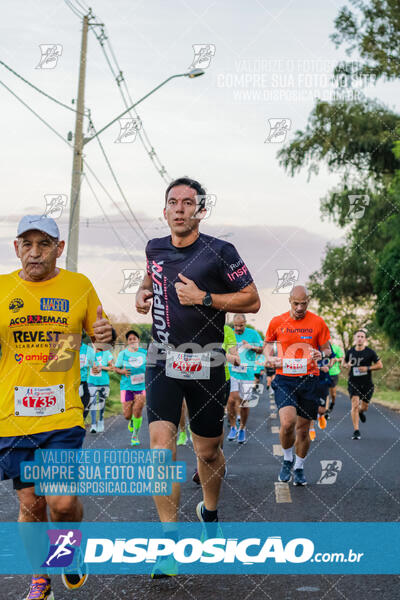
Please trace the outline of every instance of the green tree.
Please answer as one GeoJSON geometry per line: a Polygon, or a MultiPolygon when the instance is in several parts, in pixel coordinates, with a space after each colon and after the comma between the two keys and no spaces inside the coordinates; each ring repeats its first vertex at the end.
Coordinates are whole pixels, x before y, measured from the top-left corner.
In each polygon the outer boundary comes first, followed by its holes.
{"type": "MultiPolygon", "coordinates": [[[[397,273],[395,267],[400,227],[399,216],[400,194],[392,190],[400,165],[400,152],[392,150],[400,136],[400,115],[376,100],[353,94],[353,99],[345,100],[339,91],[332,103],[317,100],[304,131],[297,131],[292,142],[278,153],[279,162],[292,176],[306,166],[311,174],[317,174],[322,163],[331,171],[341,175],[341,182],[320,201],[322,218],[328,218],[344,229],[344,242],[340,247],[328,246],[321,268],[311,276],[309,285],[321,313],[325,314],[343,340],[356,327],[373,321],[373,302],[377,302],[377,320],[390,337],[395,313],[398,308],[396,294],[391,294],[397,273]],[[394,306],[385,311],[392,301],[394,306]]],[[[384,76],[392,80],[400,75],[400,2],[388,0],[349,0],[354,9],[342,8],[335,22],[336,32],[332,38],[337,47],[345,43],[349,56],[357,50],[362,62],[343,62],[338,64],[335,74],[341,84],[351,87],[359,77],[371,76],[373,82],[384,76]]]]}
{"type": "Polygon", "coordinates": [[[318,174],[321,163],[324,163],[330,172],[339,172],[343,177],[344,189],[348,190],[350,185],[355,185],[354,193],[375,188],[383,185],[387,176],[391,177],[400,166],[400,161],[392,154],[393,143],[400,138],[396,131],[400,126],[400,116],[377,101],[364,98],[350,101],[338,98],[330,102],[317,100],[304,131],[299,130],[295,132],[294,140],[277,153],[280,163],[293,177],[301,168],[308,167],[310,174],[318,174]]]}
{"type": "Polygon", "coordinates": [[[360,0],[350,0],[350,4],[354,6],[355,12],[344,6],[340,11],[335,21],[336,31],[331,37],[336,46],[347,45],[347,54],[351,55],[356,49],[363,62],[344,62],[339,64],[336,69],[336,74],[351,77],[373,77],[378,79],[384,76],[389,79],[397,79],[400,75],[400,5],[398,0],[371,0],[367,3],[360,0]]]}

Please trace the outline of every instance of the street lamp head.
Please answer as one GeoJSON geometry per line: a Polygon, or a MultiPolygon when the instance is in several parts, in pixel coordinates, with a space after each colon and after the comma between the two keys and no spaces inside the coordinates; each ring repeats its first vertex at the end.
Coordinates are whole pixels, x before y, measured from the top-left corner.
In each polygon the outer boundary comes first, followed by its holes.
{"type": "Polygon", "coordinates": [[[193,78],[198,77],[205,74],[204,70],[197,68],[195,68],[185,74],[187,76],[190,78],[193,78]]]}

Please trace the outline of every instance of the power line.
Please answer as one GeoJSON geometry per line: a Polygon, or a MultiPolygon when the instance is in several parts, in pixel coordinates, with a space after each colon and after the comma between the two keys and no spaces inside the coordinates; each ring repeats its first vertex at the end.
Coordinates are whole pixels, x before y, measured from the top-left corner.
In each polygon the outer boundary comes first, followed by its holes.
{"type": "Polygon", "coordinates": [[[86,6],[86,8],[79,0],[75,0],[79,7],[85,12],[92,10],[90,8],[86,6]]]}
{"type": "Polygon", "coordinates": [[[121,244],[131,260],[138,266],[137,260],[132,256],[129,250],[125,245],[117,230],[114,227],[112,222],[109,218],[102,205],[89,180],[89,179],[86,173],[85,176],[86,182],[94,197],[104,216],[115,235],[121,244]]]}
{"type": "MultiPolygon", "coordinates": [[[[48,128],[54,133],[65,143],[71,148],[73,148],[72,144],[70,144],[66,138],[65,138],[51,125],[35,111],[14,92],[3,82],[0,79],[0,84],[26,108],[33,114],[48,128]]],[[[120,208],[111,195],[105,187],[100,181],[85,159],[84,161],[85,166],[91,173],[98,183],[120,213],[124,219],[137,235],[137,232],[120,208]]],[[[113,173],[111,165],[109,163],[108,158],[107,160],[112,172],[113,173]]],[[[90,121],[92,126],[94,127],[92,121],[90,121]]],[[[103,214],[104,214],[103,208],[102,210],[103,214]]],[[[143,229],[140,227],[143,232],[144,233],[143,229]]],[[[105,215],[107,219],[109,218],[105,215]]]]}
{"type": "Polygon", "coordinates": [[[81,18],[85,15],[79,11],[78,10],[69,0],[64,0],[65,4],[69,7],[74,14],[80,18],[81,18]]]}
{"type": "Polygon", "coordinates": [[[136,230],[130,221],[129,221],[124,213],[118,204],[111,195],[99,179],[96,174],[90,166],[86,160],[84,160],[84,163],[91,174],[108,197],[113,204],[117,210],[121,215],[137,236],[137,232],[136,230]]]}
{"type": "Polygon", "coordinates": [[[26,103],[6,85],[4,82],[0,81],[0,84],[4,87],[22,104],[31,112],[44,124],[52,131],[61,139],[72,148],[73,146],[69,143],[67,139],[65,138],[53,127],[44,119],[37,113],[26,103]]]}
{"type": "MultiPolygon", "coordinates": [[[[138,132],[139,137],[149,157],[152,161],[155,167],[164,180],[169,184],[172,179],[165,167],[162,163],[151,142],[147,134],[146,130],[143,126],[138,132]]],[[[106,41],[112,56],[119,72],[117,83],[126,108],[130,106],[134,103],[122,71],[121,71],[116,58],[109,37],[106,41]],[[126,100],[121,89],[120,82],[124,86],[127,97],[128,97],[129,103],[126,100]]],[[[135,107],[133,110],[137,118],[141,121],[140,117],[135,107]]]]}
{"type": "MultiPolygon", "coordinates": [[[[123,191],[118,179],[107,155],[104,148],[99,136],[97,136],[96,139],[98,143],[105,160],[116,185],[129,211],[137,226],[143,235],[144,237],[144,241],[148,242],[148,237],[142,226],[139,221],[132,209],[123,191]]],[[[96,134],[96,130],[90,118],[90,125],[96,134]]]]}
{"type": "Polygon", "coordinates": [[[18,73],[8,65],[0,59],[0,64],[2,65],[25,83],[47,98],[51,100],[61,106],[77,114],[80,114],[86,117],[86,113],[81,113],[73,108],[62,102],[45,92],[18,73]]]}
{"type": "MultiPolygon", "coordinates": [[[[125,107],[128,108],[134,103],[132,99],[125,79],[108,36],[103,25],[102,25],[100,34],[98,34],[94,27],[97,24],[90,24],[90,28],[93,32],[100,45],[104,56],[120,92],[125,107]],[[116,72],[111,62],[104,45],[104,41],[106,43],[117,70],[116,72]],[[121,87],[121,82],[124,86],[129,103],[128,102],[121,87]]],[[[136,116],[140,121],[142,126],[138,133],[139,138],[148,155],[161,177],[168,183],[172,180],[165,167],[162,163],[149,138],[136,109],[133,109],[136,116]]]]}
{"type": "MultiPolygon", "coordinates": [[[[51,125],[35,111],[24,101],[3,82],[0,79],[0,84],[7,89],[7,91],[11,94],[26,108],[33,114],[48,128],[54,133],[71,148],[73,148],[72,144],[65,138],[51,125]]],[[[97,178],[86,161],[84,161],[87,167],[96,178],[98,182],[124,218],[136,234],[138,233],[129,221],[103,185],[97,178]]],[[[125,196],[113,170],[107,156],[102,148],[104,154],[108,165],[126,203],[136,222],[138,222],[135,216],[131,210],[125,196]]],[[[145,242],[148,239],[143,229],[139,223],[139,227],[145,237],[145,242]]],[[[90,120],[91,126],[94,128],[93,122],[90,120]]]]}

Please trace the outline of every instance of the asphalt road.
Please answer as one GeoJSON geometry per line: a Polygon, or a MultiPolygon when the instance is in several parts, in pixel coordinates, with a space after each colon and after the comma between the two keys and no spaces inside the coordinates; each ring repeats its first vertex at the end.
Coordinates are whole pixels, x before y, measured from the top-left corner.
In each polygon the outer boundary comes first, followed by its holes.
{"type": "MultiPolygon", "coordinates": [[[[398,521],[400,512],[399,446],[400,414],[378,405],[371,404],[366,424],[361,424],[362,441],[353,441],[348,396],[339,394],[334,412],[326,430],[317,430],[317,439],[312,443],[305,467],[309,485],[303,488],[288,486],[291,501],[277,502],[275,487],[282,457],[273,455],[279,445],[277,415],[265,393],[258,406],[252,409],[248,424],[248,444],[240,446],[235,442],[225,442],[224,448],[229,472],[220,499],[220,521],[398,521]],[[317,484],[322,475],[321,463],[324,459],[342,467],[334,483],[317,484]]],[[[295,600],[299,599],[348,600],[358,597],[364,599],[397,600],[400,596],[400,577],[355,575],[336,576],[278,575],[257,576],[239,575],[208,576],[183,575],[167,580],[152,581],[148,576],[92,576],[81,590],[74,592],[66,591],[57,575],[53,579],[53,588],[56,600],[130,599],[135,600],[222,600],[234,598],[241,600],[295,600]]],[[[157,521],[157,516],[152,500],[147,497],[89,497],[83,499],[86,521],[157,521]]],[[[129,448],[129,435],[125,421],[120,416],[107,419],[105,433],[86,435],[85,446],[95,448],[129,448]]],[[[190,479],[182,485],[180,521],[196,521],[195,508],[201,497],[201,490],[190,479]]],[[[0,599],[23,599],[29,584],[29,576],[0,576],[0,599]]],[[[9,481],[0,484],[0,521],[14,521],[17,517],[18,506],[9,481]]],[[[178,459],[186,461],[189,476],[196,465],[191,444],[178,448],[178,459]]],[[[142,447],[148,447],[147,423],[145,418],[141,433],[142,447]]]]}

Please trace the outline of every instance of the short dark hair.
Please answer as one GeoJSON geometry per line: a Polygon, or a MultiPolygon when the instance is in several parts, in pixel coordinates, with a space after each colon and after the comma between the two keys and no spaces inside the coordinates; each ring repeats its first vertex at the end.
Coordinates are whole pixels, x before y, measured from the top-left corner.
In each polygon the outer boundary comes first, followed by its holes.
{"type": "Polygon", "coordinates": [[[354,332],[354,336],[355,335],[359,332],[363,333],[365,336],[366,338],[367,336],[367,332],[363,329],[358,329],[354,332]]]}
{"type": "Polygon", "coordinates": [[[129,336],[132,334],[133,334],[139,339],[140,339],[140,335],[137,330],[130,329],[125,335],[126,340],[128,340],[129,336]]]}
{"type": "MultiPolygon", "coordinates": [[[[197,195],[204,196],[206,195],[206,191],[204,187],[197,181],[186,176],[178,178],[169,183],[165,193],[165,205],[167,202],[168,194],[172,188],[181,185],[185,185],[193,189],[197,192],[197,195]]],[[[205,198],[201,204],[205,205],[205,198]]]]}

